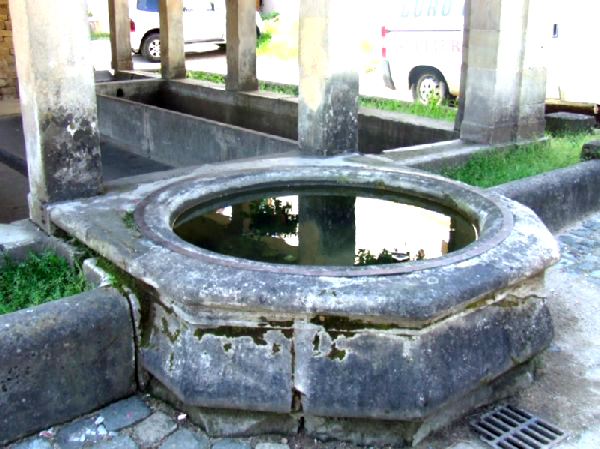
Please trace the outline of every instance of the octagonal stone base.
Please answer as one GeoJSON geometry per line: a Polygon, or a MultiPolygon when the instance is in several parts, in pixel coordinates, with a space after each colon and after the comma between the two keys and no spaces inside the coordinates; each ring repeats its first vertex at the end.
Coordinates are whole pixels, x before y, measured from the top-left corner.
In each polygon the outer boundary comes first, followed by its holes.
{"type": "Polygon", "coordinates": [[[179,408],[196,411],[200,422],[212,435],[248,435],[267,431],[289,433],[303,420],[306,431],[318,437],[347,439],[364,444],[414,444],[429,432],[475,408],[514,391],[514,387],[530,382],[530,361],[548,346],[554,334],[541,283],[544,270],[558,259],[557,243],[533,212],[518,203],[426,173],[404,168],[372,166],[370,158],[351,157],[331,160],[298,159],[221,164],[168,175],[147,184],[124,187],[112,195],[52,207],[51,216],[55,224],[80,239],[124,270],[141,285],[140,365],[147,370],[179,408]],[[170,226],[180,212],[202,201],[260,186],[265,189],[296,183],[335,184],[414,195],[457,210],[476,224],[481,238],[464,248],[437,259],[376,267],[291,267],[244,260],[208,252],[177,239],[170,226]],[[135,211],[135,227],[128,225],[127,215],[135,211]]]}

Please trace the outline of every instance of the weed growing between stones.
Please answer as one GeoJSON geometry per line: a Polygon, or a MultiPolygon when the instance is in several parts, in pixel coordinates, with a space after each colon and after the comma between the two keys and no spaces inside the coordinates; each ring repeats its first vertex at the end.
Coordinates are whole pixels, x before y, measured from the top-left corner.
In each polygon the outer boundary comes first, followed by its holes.
{"type": "Polygon", "coordinates": [[[67,261],[59,256],[53,251],[47,251],[40,254],[30,253],[25,261],[19,263],[7,256],[3,255],[3,263],[0,269],[0,315],[41,304],[50,301],[77,294],[89,289],[90,285],[87,281],[80,266],[70,266],[67,261]]]}

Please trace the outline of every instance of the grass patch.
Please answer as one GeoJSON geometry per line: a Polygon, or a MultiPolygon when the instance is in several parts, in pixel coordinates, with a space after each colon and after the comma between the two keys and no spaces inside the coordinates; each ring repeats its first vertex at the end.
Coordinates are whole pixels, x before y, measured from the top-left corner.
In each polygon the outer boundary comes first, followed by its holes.
{"type": "MultiPolygon", "coordinates": [[[[405,113],[436,119],[450,121],[454,121],[456,114],[456,109],[445,105],[438,106],[432,103],[425,105],[418,103],[410,103],[397,100],[381,98],[359,96],[359,104],[361,107],[394,112],[405,113]]],[[[259,90],[279,93],[294,96],[298,96],[298,86],[261,81],[259,81],[259,90]]],[[[213,73],[198,71],[187,71],[187,77],[193,79],[212,82],[219,84],[225,84],[226,76],[213,73]]]]}
{"type": "Polygon", "coordinates": [[[274,83],[271,82],[259,81],[259,90],[264,91],[274,92],[294,96],[298,96],[298,86],[274,83]]]}
{"type": "Polygon", "coordinates": [[[462,166],[441,171],[443,176],[475,186],[486,188],[576,164],[579,160],[582,145],[593,136],[585,133],[551,137],[548,141],[518,146],[502,151],[497,151],[475,154],[462,166]]]}
{"type": "Polygon", "coordinates": [[[91,40],[105,40],[110,39],[110,33],[102,32],[91,32],[91,40]]]}
{"type": "Polygon", "coordinates": [[[80,267],[71,267],[66,260],[60,257],[53,251],[47,251],[40,254],[30,253],[25,261],[18,263],[4,254],[4,264],[0,270],[0,315],[37,305],[64,297],[74,295],[89,289],[89,285],[80,267]]]}
{"type": "Polygon", "coordinates": [[[432,102],[428,104],[414,103],[405,102],[397,100],[372,97],[364,97],[360,96],[360,105],[361,107],[416,115],[436,119],[450,121],[454,121],[457,113],[457,109],[444,105],[437,105],[432,102]]]}
{"type": "Polygon", "coordinates": [[[219,84],[225,84],[226,79],[225,75],[222,75],[214,73],[199,71],[187,71],[187,78],[195,79],[196,80],[207,81],[219,84]]]}

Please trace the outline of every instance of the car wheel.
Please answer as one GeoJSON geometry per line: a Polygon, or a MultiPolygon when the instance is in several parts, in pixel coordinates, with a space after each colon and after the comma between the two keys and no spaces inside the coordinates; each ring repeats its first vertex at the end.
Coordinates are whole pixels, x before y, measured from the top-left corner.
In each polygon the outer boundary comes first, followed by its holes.
{"type": "Polygon", "coordinates": [[[145,38],[141,48],[141,53],[144,58],[152,62],[156,62],[160,61],[160,42],[159,33],[151,33],[145,38]]]}
{"type": "Polygon", "coordinates": [[[447,93],[447,87],[446,83],[439,74],[431,72],[423,72],[412,86],[412,93],[414,101],[424,104],[428,104],[432,102],[437,105],[441,104],[446,99],[447,93]]]}

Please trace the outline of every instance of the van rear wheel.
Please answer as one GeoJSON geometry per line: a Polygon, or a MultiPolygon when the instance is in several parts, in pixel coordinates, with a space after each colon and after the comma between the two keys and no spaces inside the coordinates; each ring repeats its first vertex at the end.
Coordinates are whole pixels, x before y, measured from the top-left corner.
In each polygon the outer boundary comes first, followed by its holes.
{"type": "Polygon", "coordinates": [[[441,78],[439,74],[432,72],[423,72],[412,86],[412,93],[414,101],[424,104],[431,104],[440,105],[446,98],[448,89],[445,81],[441,78]]]}
{"type": "Polygon", "coordinates": [[[144,58],[152,62],[160,62],[160,38],[159,33],[150,33],[144,40],[141,49],[141,53],[144,58]]]}

